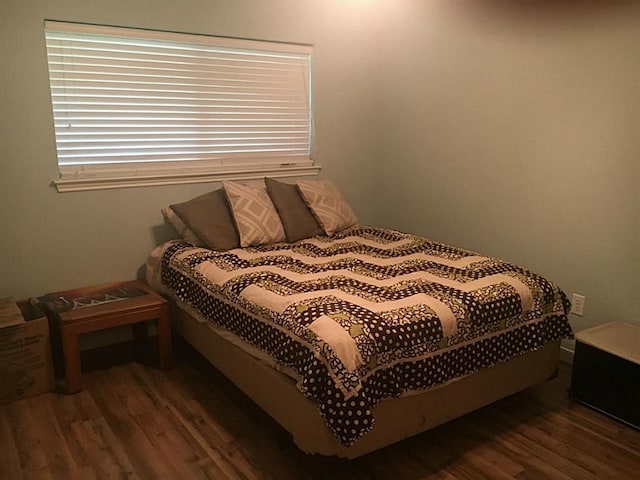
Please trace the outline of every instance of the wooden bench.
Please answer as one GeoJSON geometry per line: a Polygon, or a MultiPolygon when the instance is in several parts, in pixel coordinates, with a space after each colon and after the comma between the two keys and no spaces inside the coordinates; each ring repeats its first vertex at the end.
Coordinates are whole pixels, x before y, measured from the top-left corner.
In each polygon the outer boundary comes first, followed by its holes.
{"type": "MultiPolygon", "coordinates": [[[[87,288],[60,293],[65,294],[72,300],[71,292],[79,298],[88,295],[98,296],[98,292],[113,292],[120,287],[143,290],[142,294],[128,298],[119,298],[104,302],[57,312],[43,305],[52,320],[57,323],[61,338],[67,393],[76,393],[83,389],[78,338],[81,334],[127,325],[132,325],[134,341],[137,343],[147,335],[147,321],[157,321],[159,364],[161,369],[171,368],[171,338],[168,303],[163,297],[152,290],[142,282],[134,281],[87,288]]],[[[55,294],[49,294],[46,298],[55,298],[55,294]]]]}

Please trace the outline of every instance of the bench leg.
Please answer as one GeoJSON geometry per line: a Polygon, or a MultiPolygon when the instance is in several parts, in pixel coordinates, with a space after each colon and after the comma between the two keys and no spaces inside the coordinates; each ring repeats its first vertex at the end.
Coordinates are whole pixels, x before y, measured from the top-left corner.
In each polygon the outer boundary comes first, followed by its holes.
{"type": "Polygon", "coordinates": [[[78,392],[83,389],[81,368],[77,333],[71,329],[62,327],[62,336],[64,363],[66,384],[66,393],[70,394],[78,392]]]}

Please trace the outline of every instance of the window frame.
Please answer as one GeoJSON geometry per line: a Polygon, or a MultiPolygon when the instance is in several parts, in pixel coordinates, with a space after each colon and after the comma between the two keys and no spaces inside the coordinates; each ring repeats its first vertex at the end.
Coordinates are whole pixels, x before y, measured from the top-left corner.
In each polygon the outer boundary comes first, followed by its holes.
{"type": "MultiPolygon", "coordinates": [[[[45,20],[45,36],[47,43],[47,61],[50,77],[50,87],[56,137],[56,149],[59,178],[52,182],[59,192],[207,182],[226,180],[258,179],[266,176],[291,177],[317,175],[320,169],[311,158],[313,108],[311,94],[312,47],[307,45],[270,42],[215,36],[65,22],[45,20]],[[86,162],[82,160],[72,160],[72,164],[60,160],[64,135],[76,135],[62,130],[71,127],[71,120],[66,127],[60,113],[67,104],[73,104],[73,100],[67,100],[67,88],[63,87],[64,93],[55,95],[60,89],[60,80],[53,77],[52,63],[52,58],[59,59],[64,56],[51,47],[50,35],[53,31],[53,36],[69,34],[82,36],[111,35],[118,38],[137,39],[146,42],[170,42],[193,46],[204,45],[204,48],[224,49],[234,56],[240,52],[248,57],[273,55],[276,59],[280,51],[284,57],[301,58],[299,66],[293,65],[303,73],[303,83],[295,85],[297,92],[304,91],[306,98],[299,93],[295,105],[302,111],[306,132],[300,129],[291,135],[297,135],[295,140],[285,139],[290,142],[302,140],[303,149],[296,143],[294,153],[281,152],[267,153],[268,142],[262,152],[249,151],[213,153],[214,159],[167,159],[138,161],[133,159],[86,162]]],[[[64,85],[74,74],[62,72],[64,85]]],[[[74,145],[85,146],[80,133],[74,145]]],[[[214,130],[221,127],[207,123],[207,130],[214,130]]],[[[77,86],[72,78],[70,92],[77,86]]],[[[206,143],[216,143],[208,138],[206,143]]],[[[208,83],[204,88],[213,88],[208,83]]],[[[264,139],[267,134],[260,132],[264,139]]],[[[73,60],[68,63],[73,68],[73,60]]],[[[154,142],[148,141],[145,146],[154,142]]]]}

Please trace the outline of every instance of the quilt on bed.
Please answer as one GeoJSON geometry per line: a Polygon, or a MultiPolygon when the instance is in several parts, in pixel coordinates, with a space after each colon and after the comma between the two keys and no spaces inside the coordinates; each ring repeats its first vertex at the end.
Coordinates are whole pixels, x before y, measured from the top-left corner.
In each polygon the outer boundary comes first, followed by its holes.
{"type": "Polygon", "coordinates": [[[573,336],[567,318],[569,303],[561,290],[543,277],[510,263],[398,231],[356,225],[331,237],[320,236],[294,243],[284,243],[224,251],[211,251],[178,241],[169,242],[161,247],[160,277],[163,289],[177,300],[273,357],[278,364],[295,373],[300,391],[315,402],[330,429],[344,445],[351,445],[375,425],[371,409],[383,399],[417,392],[440,385],[542,347],[545,343],[573,336]]]}

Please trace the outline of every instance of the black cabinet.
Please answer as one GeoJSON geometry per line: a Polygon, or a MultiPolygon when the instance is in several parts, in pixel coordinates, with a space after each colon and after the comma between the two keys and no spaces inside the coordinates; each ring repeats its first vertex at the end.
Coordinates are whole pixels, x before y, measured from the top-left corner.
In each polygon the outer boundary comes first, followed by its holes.
{"type": "Polygon", "coordinates": [[[576,334],[576,344],[570,392],[573,399],[634,427],[640,430],[640,326],[617,322],[592,328],[576,334]]]}

